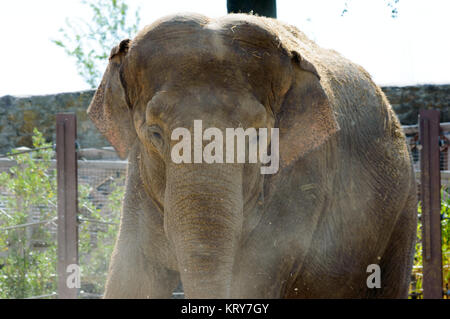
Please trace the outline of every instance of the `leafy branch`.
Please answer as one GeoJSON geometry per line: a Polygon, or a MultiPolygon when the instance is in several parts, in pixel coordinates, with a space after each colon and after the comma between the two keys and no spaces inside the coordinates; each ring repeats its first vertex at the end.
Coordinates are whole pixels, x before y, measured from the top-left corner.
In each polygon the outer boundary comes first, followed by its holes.
{"type": "Polygon", "coordinates": [[[64,49],[65,53],[75,59],[79,75],[89,84],[91,88],[96,88],[100,82],[103,71],[106,67],[107,61],[111,48],[125,38],[131,38],[137,33],[140,23],[139,8],[133,12],[129,12],[129,8],[124,0],[101,0],[97,1],[89,0],[83,0],[82,3],[88,6],[93,17],[88,21],[81,19],[66,19],[66,27],[59,30],[61,38],[52,40],[53,43],[64,49]]]}

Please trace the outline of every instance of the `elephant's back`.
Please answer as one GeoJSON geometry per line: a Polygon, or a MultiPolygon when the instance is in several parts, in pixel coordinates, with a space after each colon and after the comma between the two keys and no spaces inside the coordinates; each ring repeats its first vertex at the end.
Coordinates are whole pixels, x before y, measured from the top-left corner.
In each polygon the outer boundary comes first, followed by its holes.
{"type": "MultiPolygon", "coordinates": [[[[416,192],[411,157],[399,120],[381,89],[372,80],[369,74],[360,66],[331,51],[326,54],[322,63],[322,82],[341,129],[324,149],[325,153],[332,149],[335,156],[334,171],[331,189],[334,211],[341,215],[341,227],[350,227],[345,221],[351,220],[355,229],[366,229],[366,237],[362,242],[371,243],[375,251],[383,251],[397,218],[402,214],[407,201],[415,197],[416,192]]],[[[408,212],[410,219],[415,212],[408,212]]]]}
{"type": "Polygon", "coordinates": [[[324,170],[316,179],[320,181],[328,180],[331,198],[336,198],[338,209],[349,212],[342,215],[356,213],[362,211],[378,213],[384,209],[379,205],[391,205],[395,211],[402,205],[405,198],[415,192],[411,160],[405,137],[397,117],[382,90],[375,84],[366,70],[344,57],[336,51],[322,48],[295,27],[274,19],[263,18],[266,25],[277,33],[286,49],[292,51],[297,51],[300,55],[313,64],[320,77],[320,82],[327,95],[340,129],[327,143],[301,161],[303,165],[314,167],[318,165],[324,170]],[[349,203],[353,203],[355,210],[348,208],[349,203]]]}
{"type": "Polygon", "coordinates": [[[333,56],[332,60],[324,58],[322,64],[322,74],[321,82],[328,96],[340,129],[335,137],[336,151],[341,164],[340,169],[343,179],[348,180],[349,175],[355,174],[354,167],[359,165],[367,177],[367,182],[372,187],[379,183],[379,191],[390,191],[390,186],[397,186],[403,181],[411,183],[412,176],[411,171],[411,160],[405,137],[398,119],[384,93],[372,80],[369,74],[360,66],[351,62],[334,52],[329,52],[327,56],[333,56]],[[353,167],[345,167],[351,163],[353,167]]]}
{"type": "MultiPolygon", "coordinates": [[[[362,67],[348,60],[335,51],[320,48],[294,27],[280,23],[284,30],[281,36],[290,37],[287,43],[288,48],[296,50],[315,66],[320,76],[320,82],[326,93],[340,129],[336,134],[320,147],[297,162],[292,169],[290,188],[300,184],[299,190],[296,194],[298,209],[291,211],[302,218],[302,224],[306,222],[304,218],[318,212],[320,218],[315,225],[308,228],[313,231],[312,239],[306,247],[301,246],[299,250],[307,250],[308,254],[302,266],[302,272],[315,274],[320,278],[333,275],[340,280],[339,287],[350,286],[359,280],[355,275],[360,274],[364,278],[367,265],[378,261],[383,254],[395,229],[396,221],[400,219],[414,221],[416,213],[414,209],[405,210],[405,204],[414,207],[415,189],[411,160],[406,141],[399,122],[392,108],[384,94],[362,67]]],[[[298,282],[309,283],[306,274],[298,282]]],[[[311,285],[317,284],[311,279],[311,285]]]]}
{"type": "Polygon", "coordinates": [[[359,180],[360,190],[366,189],[370,193],[376,193],[387,201],[391,196],[393,201],[399,201],[409,195],[414,185],[412,173],[411,157],[406,143],[406,139],[398,119],[384,93],[373,81],[368,73],[360,66],[346,59],[334,51],[322,50],[327,51],[322,60],[321,67],[321,82],[328,96],[340,129],[334,139],[337,162],[339,182],[343,186],[350,181],[359,180]]]}
{"type": "MultiPolygon", "coordinates": [[[[410,221],[415,220],[416,210],[405,210],[406,205],[413,206],[416,193],[411,159],[406,140],[399,121],[383,92],[372,80],[369,74],[361,67],[344,58],[334,51],[323,50],[324,54],[319,71],[321,82],[328,96],[337,121],[341,130],[315,154],[326,161],[328,170],[326,174],[329,178],[329,209],[317,227],[310,251],[314,252],[311,258],[320,262],[326,256],[333,256],[338,259],[350,260],[354,258],[355,262],[348,262],[348,277],[361,272],[364,263],[369,264],[384,254],[386,248],[395,231],[400,232],[395,226],[397,220],[401,219],[410,221]],[[340,239],[330,247],[323,234],[328,232],[333,239],[340,239]],[[328,247],[322,255],[320,249],[324,246],[328,247]]],[[[408,232],[410,228],[405,228],[404,232],[408,232]]],[[[311,261],[311,268],[316,264],[311,261]]]]}

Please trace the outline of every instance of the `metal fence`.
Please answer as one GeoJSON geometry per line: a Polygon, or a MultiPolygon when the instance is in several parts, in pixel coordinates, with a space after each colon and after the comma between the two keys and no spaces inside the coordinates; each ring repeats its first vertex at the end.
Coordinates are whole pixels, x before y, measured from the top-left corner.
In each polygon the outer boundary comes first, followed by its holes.
{"type": "Polygon", "coordinates": [[[418,190],[420,201],[418,218],[419,216],[419,227],[417,245],[422,246],[416,250],[415,262],[412,275],[410,294],[411,298],[450,298],[450,293],[448,286],[450,279],[449,266],[450,262],[448,244],[448,209],[450,202],[449,198],[448,169],[448,149],[449,141],[446,136],[450,130],[450,123],[440,123],[440,115],[438,110],[420,110],[418,127],[414,126],[402,127],[410,142],[410,149],[417,168],[421,170],[418,176],[418,190]]]}
{"type": "MultiPolygon", "coordinates": [[[[118,227],[120,204],[112,207],[111,202],[115,191],[119,197],[123,190],[127,163],[124,161],[78,160],[78,185],[80,192],[78,215],[79,246],[83,248],[78,251],[79,264],[81,269],[81,287],[78,294],[82,298],[100,298],[103,290],[109,259],[115,239],[118,227]]],[[[13,249],[14,241],[22,243],[27,246],[22,248],[23,253],[36,254],[48,249],[54,249],[53,256],[56,267],[57,227],[57,200],[49,199],[44,203],[27,207],[27,217],[25,223],[2,227],[1,220],[6,220],[17,214],[17,208],[7,204],[17,196],[9,190],[4,185],[0,185],[0,232],[7,233],[10,242],[0,243],[0,269],[13,249]]],[[[50,279],[54,288],[51,293],[38,295],[18,295],[27,298],[50,298],[57,297],[57,269],[53,267],[50,279]]],[[[18,165],[15,160],[5,159],[0,159],[0,172],[10,172],[10,169],[18,165]]],[[[56,173],[56,160],[51,160],[49,177],[53,178],[56,173]]]]}
{"type": "MultiPolygon", "coordinates": [[[[76,225],[78,231],[77,250],[77,262],[81,268],[81,288],[76,290],[76,298],[100,298],[103,291],[109,261],[118,228],[118,223],[120,212],[120,198],[123,193],[127,161],[112,160],[114,156],[111,150],[82,150],[78,152],[77,171],[78,195],[78,205],[76,225]],[[93,157],[112,158],[108,160],[89,160],[93,157]]],[[[55,259],[58,243],[58,216],[57,211],[58,203],[55,197],[27,206],[26,217],[21,224],[3,226],[1,221],[14,218],[17,208],[7,204],[14,194],[4,185],[0,185],[0,232],[7,232],[6,241],[0,241],[0,269],[6,266],[2,262],[14,248],[25,259],[25,253],[37,255],[46,251],[52,251],[54,255],[48,256],[48,264],[44,263],[46,256],[36,261],[43,267],[51,268],[51,274],[42,277],[42,285],[50,285],[45,294],[31,288],[27,295],[17,295],[26,298],[54,298],[63,296],[58,290],[58,275],[67,269],[57,269],[55,259]]],[[[448,150],[450,131],[450,123],[440,123],[442,129],[439,135],[439,154],[440,182],[442,186],[443,201],[450,201],[450,174],[448,158],[448,150]]],[[[419,191],[422,187],[421,172],[421,154],[423,145],[420,141],[419,125],[402,127],[407,136],[413,159],[419,191]]],[[[420,266],[413,269],[410,297],[421,299],[423,291],[422,286],[423,270],[420,266]]],[[[10,170],[15,167],[21,168],[14,159],[0,158],[0,172],[7,172],[12,178],[15,174],[10,170]]],[[[57,161],[53,158],[43,179],[56,180],[57,161]]],[[[181,285],[172,296],[175,298],[183,298],[181,285]]],[[[22,149],[23,154],[33,156],[34,151],[43,151],[38,149],[30,150],[22,149]]],[[[444,273],[448,274],[450,265],[444,265],[444,273]]],[[[448,292],[448,287],[443,287],[445,296],[448,292]]],[[[442,220],[448,217],[442,216],[442,220]]],[[[39,283],[39,277],[35,280],[39,283]]],[[[45,149],[50,152],[54,150],[45,149]]]]}
{"type": "Polygon", "coordinates": [[[126,171],[127,161],[89,160],[90,154],[89,150],[79,150],[75,153],[75,122],[73,116],[57,115],[57,139],[56,152],[54,147],[36,147],[32,149],[21,148],[17,150],[13,156],[0,156],[0,177],[2,181],[0,187],[0,296],[8,298],[99,298],[103,292],[110,257],[117,233],[126,171]],[[77,289],[63,289],[70,274],[67,270],[70,263],[79,266],[81,287],[77,289]],[[72,209],[72,221],[68,213],[72,209]],[[61,130],[60,122],[66,127],[61,130]],[[72,146],[72,157],[69,150],[72,146]],[[79,156],[78,162],[74,154],[79,156]]]}

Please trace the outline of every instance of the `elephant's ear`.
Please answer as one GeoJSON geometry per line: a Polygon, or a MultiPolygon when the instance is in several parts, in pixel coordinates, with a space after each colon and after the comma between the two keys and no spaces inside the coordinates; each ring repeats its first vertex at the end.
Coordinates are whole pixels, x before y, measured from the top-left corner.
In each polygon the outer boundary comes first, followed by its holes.
{"type": "Polygon", "coordinates": [[[298,159],[322,145],[325,142],[339,130],[339,126],[336,120],[328,98],[321,84],[319,75],[315,67],[312,63],[305,59],[297,52],[291,52],[294,71],[294,76],[291,87],[286,94],[284,101],[276,115],[280,134],[280,149],[281,167],[286,167],[293,163],[298,159]]]}
{"type": "Polygon", "coordinates": [[[109,59],[109,63],[98,88],[93,98],[87,111],[90,118],[99,130],[108,140],[116,150],[120,158],[124,159],[127,157],[130,147],[137,136],[134,127],[129,103],[120,74],[122,65],[128,51],[130,40],[126,39],[117,46],[112,49],[109,59]]]}

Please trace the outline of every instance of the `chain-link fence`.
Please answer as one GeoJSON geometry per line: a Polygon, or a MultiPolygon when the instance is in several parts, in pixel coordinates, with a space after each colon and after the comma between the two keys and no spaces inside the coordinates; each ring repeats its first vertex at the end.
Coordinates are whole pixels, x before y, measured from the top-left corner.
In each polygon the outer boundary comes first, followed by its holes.
{"type": "MultiPolygon", "coordinates": [[[[40,149],[30,152],[24,149],[16,150],[22,154],[0,159],[0,235],[0,298],[57,298],[57,237],[56,162],[54,158],[55,152],[51,149],[40,149]]],[[[78,160],[78,218],[80,283],[79,298],[100,298],[103,292],[109,261],[117,234],[126,170],[126,162],[106,160],[85,160],[89,152],[81,150],[79,153],[84,155],[82,160],[78,160]]]]}
{"type": "Polygon", "coordinates": [[[120,161],[78,161],[78,169],[79,197],[81,201],[79,205],[79,263],[81,271],[81,282],[80,297],[95,298],[101,297],[103,292],[110,258],[117,234],[120,214],[121,203],[123,198],[126,169],[126,162],[120,161]]]}

